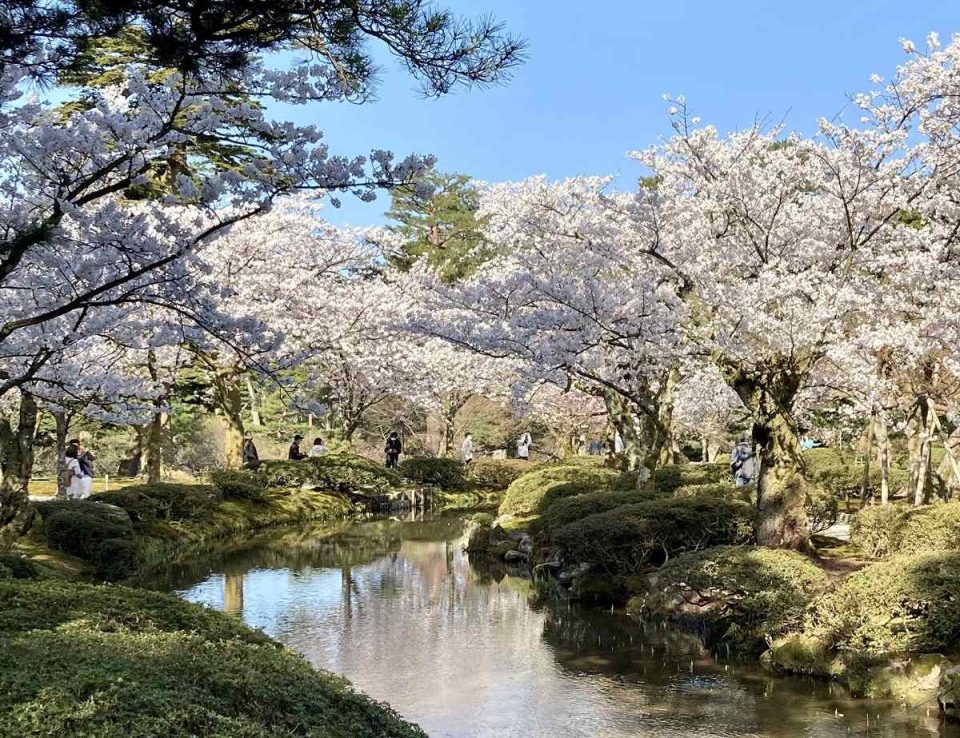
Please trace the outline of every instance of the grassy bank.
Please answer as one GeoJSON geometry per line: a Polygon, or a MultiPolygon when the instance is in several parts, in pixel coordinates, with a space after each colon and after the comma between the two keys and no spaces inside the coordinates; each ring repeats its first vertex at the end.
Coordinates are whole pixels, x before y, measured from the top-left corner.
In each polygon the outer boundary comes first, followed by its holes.
{"type": "Polygon", "coordinates": [[[69,582],[0,579],[0,736],[185,736],[207,735],[260,737],[303,736],[356,738],[423,736],[421,731],[352,689],[346,680],[311,668],[302,658],[230,617],[167,596],[114,585],[95,586],[69,582]]]}
{"type": "Polygon", "coordinates": [[[136,575],[151,566],[275,526],[341,520],[360,512],[364,492],[377,493],[397,483],[394,474],[359,457],[334,456],[321,462],[266,464],[260,472],[225,472],[212,475],[210,484],[131,485],[81,501],[38,501],[39,522],[13,552],[0,556],[0,736],[242,736],[271,738],[291,735],[325,737],[423,736],[420,730],[352,689],[346,680],[311,668],[302,658],[230,617],[162,595],[115,584],[93,585],[77,580],[118,580],[136,575]]]}

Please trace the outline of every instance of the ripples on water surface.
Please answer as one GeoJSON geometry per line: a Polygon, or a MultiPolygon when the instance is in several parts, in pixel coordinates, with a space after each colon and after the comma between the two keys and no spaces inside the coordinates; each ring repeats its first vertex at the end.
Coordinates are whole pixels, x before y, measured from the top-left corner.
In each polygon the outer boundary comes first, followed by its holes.
{"type": "Polygon", "coordinates": [[[811,680],[775,678],[751,664],[705,654],[691,638],[667,628],[639,624],[620,613],[564,606],[530,607],[528,581],[505,572],[472,566],[461,549],[461,523],[456,517],[424,522],[376,521],[357,525],[279,533],[157,575],[149,586],[176,592],[187,600],[232,612],[305,655],[315,666],[343,674],[373,698],[387,702],[434,737],[542,736],[683,738],[740,736],[832,738],[867,736],[890,738],[960,738],[960,727],[942,724],[936,709],[907,712],[893,705],[852,701],[838,688],[811,680]]]}

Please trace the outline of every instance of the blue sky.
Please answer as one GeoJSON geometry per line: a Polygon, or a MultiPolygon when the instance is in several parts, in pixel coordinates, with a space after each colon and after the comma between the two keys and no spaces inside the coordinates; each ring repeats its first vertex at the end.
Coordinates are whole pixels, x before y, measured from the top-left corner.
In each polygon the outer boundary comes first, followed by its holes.
{"type": "MultiPolygon", "coordinates": [[[[438,100],[422,98],[412,80],[393,62],[385,61],[377,102],[362,106],[332,104],[296,109],[294,119],[322,126],[334,151],[356,155],[378,146],[402,154],[412,152],[436,154],[439,168],[493,181],[543,174],[555,179],[578,174],[619,173],[621,187],[631,187],[638,168],[625,159],[625,151],[648,146],[671,131],[662,94],[685,95],[694,114],[724,130],[749,125],[757,116],[786,121],[790,128],[811,132],[819,115],[831,117],[844,110],[849,94],[869,88],[873,71],[888,76],[904,58],[897,39],[907,36],[921,45],[932,29],[945,40],[960,29],[960,9],[955,0],[808,1],[796,4],[747,1],[710,2],[706,0],[575,2],[571,0],[440,0],[460,14],[492,14],[529,41],[529,58],[506,87],[459,92],[438,100]]],[[[390,198],[383,196],[368,205],[345,196],[342,210],[326,213],[333,221],[360,224],[380,223],[390,198]]]]}

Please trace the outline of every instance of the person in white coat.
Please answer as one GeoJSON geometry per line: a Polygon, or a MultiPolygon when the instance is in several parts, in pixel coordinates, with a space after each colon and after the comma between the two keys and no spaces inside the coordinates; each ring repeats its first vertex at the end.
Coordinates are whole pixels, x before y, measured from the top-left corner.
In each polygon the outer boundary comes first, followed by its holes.
{"type": "Polygon", "coordinates": [[[85,474],[79,458],[79,450],[77,446],[69,445],[65,452],[65,470],[67,486],[66,493],[68,498],[75,499],[83,499],[89,496],[91,485],[87,480],[89,479],[85,474]]]}
{"type": "Polygon", "coordinates": [[[470,464],[474,459],[474,447],[471,433],[467,433],[465,436],[461,446],[460,455],[461,461],[465,464],[470,464]]]}
{"type": "Polygon", "coordinates": [[[517,458],[523,460],[528,460],[529,456],[530,448],[532,444],[532,438],[529,432],[524,432],[517,441],[517,458]]]}

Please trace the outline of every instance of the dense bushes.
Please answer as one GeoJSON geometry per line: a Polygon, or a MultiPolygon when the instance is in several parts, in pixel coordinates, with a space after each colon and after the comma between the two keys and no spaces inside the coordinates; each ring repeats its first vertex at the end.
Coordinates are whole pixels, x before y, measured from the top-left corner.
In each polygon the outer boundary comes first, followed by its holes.
{"type": "Polygon", "coordinates": [[[95,566],[98,576],[109,579],[123,578],[132,574],[136,564],[136,550],[133,525],[125,511],[102,503],[80,500],[46,504],[42,510],[44,532],[48,544],[52,547],[91,562],[95,566]]]}
{"type": "Polygon", "coordinates": [[[512,515],[518,517],[526,517],[539,514],[555,501],[564,497],[596,491],[600,489],[629,488],[635,484],[635,477],[615,470],[587,464],[571,464],[545,467],[533,470],[517,478],[508,488],[499,509],[500,515],[512,515]]]}
{"type": "Polygon", "coordinates": [[[862,510],[851,525],[851,541],[870,556],[879,557],[925,553],[951,550],[960,552],[960,503],[946,503],[916,508],[897,505],[879,506],[862,510]]]}
{"type": "Polygon", "coordinates": [[[497,490],[504,490],[520,476],[536,469],[539,465],[526,461],[515,459],[502,459],[483,458],[473,461],[467,470],[467,478],[477,486],[497,490]]]}
{"type": "Polygon", "coordinates": [[[264,461],[257,470],[269,487],[284,487],[312,485],[325,489],[377,494],[383,493],[400,484],[400,477],[391,470],[362,456],[338,453],[296,461],[264,461]]]}
{"type": "Polygon", "coordinates": [[[15,554],[0,554],[0,579],[34,579],[38,578],[40,573],[36,565],[30,560],[15,554]]]}
{"type": "Polygon", "coordinates": [[[704,464],[689,464],[660,467],[655,470],[653,478],[653,485],[656,492],[662,494],[670,494],[679,488],[685,486],[727,482],[732,481],[728,465],[724,463],[706,463],[704,464]]]}
{"type": "Polygon", "coordinates": [[[647,501],[653,497],[649,491],[632,489],[633,490],[600,490],[558,499],[549,504],[538,519],[532,523],[531,529],[549,539],[563,526],[591,515],[608,511],[625,505],[647,501]]]}
{"type": "Polygon", "coordinates": [[[722,640],[755,650],[762,648],[766,638],[779,636],[801,625],[807,609],[813,599],[825,589],[828,580],[824,572],[803,555],[791,551],[739,546],[722,546],[699,551],[687,553],[669,561],[657,571],[655,584],[643,601],[643,609],[697,627],[706,641],[712,643],[722,640]]]}
{"type": "MultiPolygon", "coordinates": [[[[863,469],[862,460],[858,463],[852,452],[834,448],[818,448],[805,451],[803,456],[806,468],[807,479],[815,485],[824,488],[840,499],[860,496],[863,469]]],[[[889,478],[890,490],[895,492],[906,486],[908,475],[906,471],[896,466],[891,465],[889,478]]],[[[869,488],[878,495],[881,479],[881,473],[878,464],[872,464],[869,479],[869,488]]]]}
{"type": "Polygon", "coordinates": [[[262,476],[250,471],[221,469],[209,472],[209,478],[212,484],[228,499],[239,499],[260,502],[266,500],[267,490],[266,482],[262,476]]]}
{"type": "Polygon", "coordinates": [[[157,736],[227,735],[263,738],[293,735],[347,738],[422,736],[422,732],[353,690],[344,679],[313,670],[303,659],[229,617],[162,595],[113,586],[101,587],[54,582],[0,582],[0,734],[40,736],[157,736]]]}
{"type": "Polygon", "coordinates": [[[721,481],[692,484],[684,484],[673,491],[674,497],[712,497],[728,499],[738,499],[744,501],[751,501],[756,491],[756,486],[737,486],[731,481],[721,481]]]}
{"type": "Polygon", "coordinates": [[[101,493],[91,496],[90,501],[101,502],[120,507],[127,511],[137,530],[141,532],[149,530],[152,524],[157,520],[180,522],[206,518],[222,499],[216,488],[208,485],[198,485],[163,483],[130,486],[117,491],[101,493]]]}
{"type": "Polygon", "coordinates": [[[459,460],[441,457],[411,457],[401,462],[399,470],[402,476],[413,481],[449,490],[462,488],[466,482],[464,475],[464,465],[459,460]]]}
{"type": "Polygon", "coordinates": [[[610,574],[631,574],[650,564],[658,564],[682,552],[723,544],[746,543],[752,538],[753,509],[748,504],[736,501],[704,497],[656,499],[615,508],[565,525],[554,535],[554,542],[563,549],[565,557],[570,561],[591,563],[610,574]]]}
{"type": "Polygon", "coordinates": [[[829,649],[874,657],[882,657],[903,652],[928,653],[957,648],[960,638],[960,551],[899,557],[872,565],[852,575],[818,600],[810,618],[806,631],[829,649]]]}

